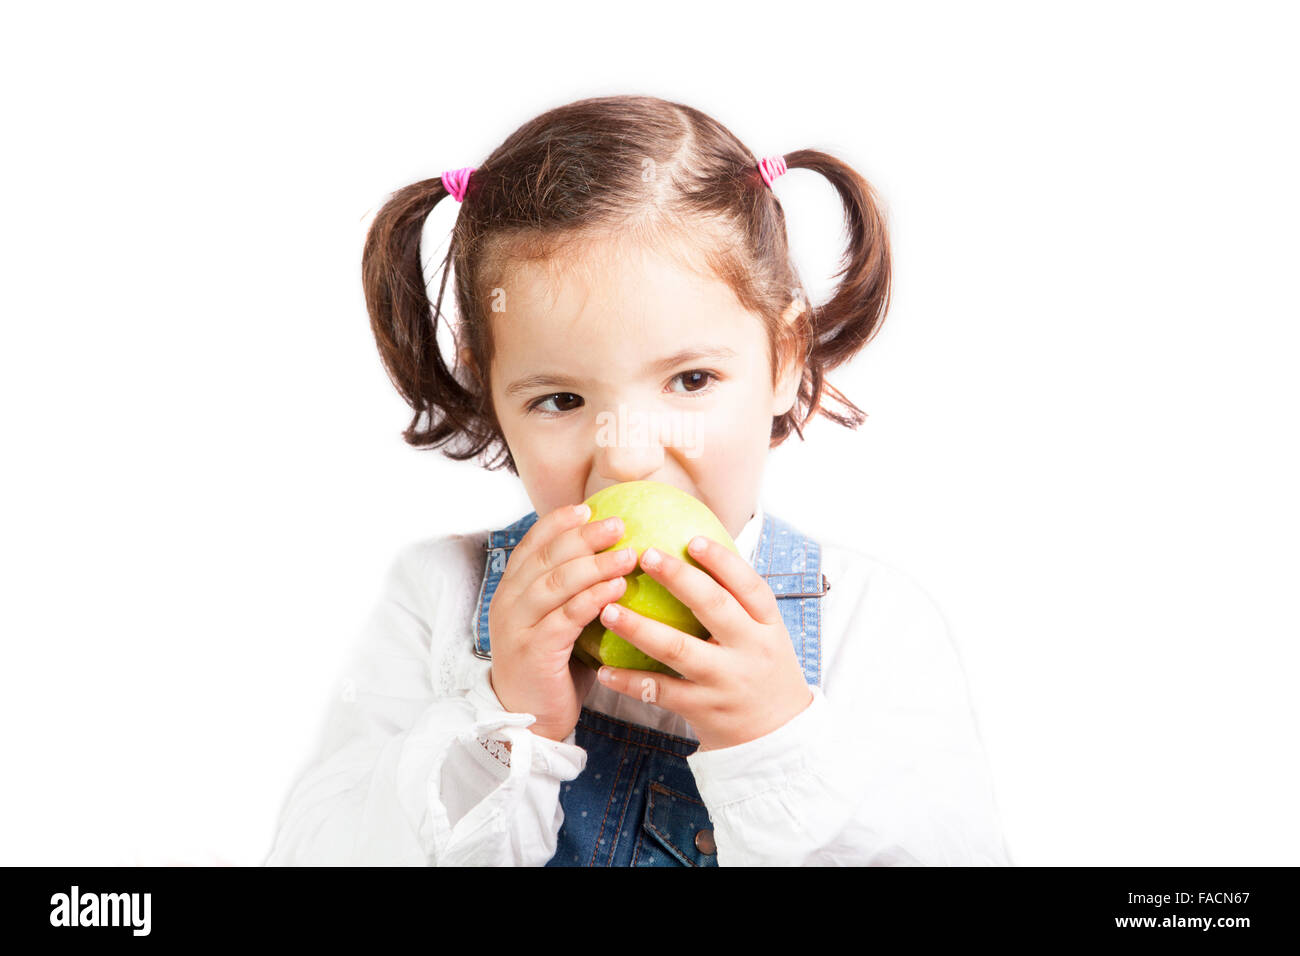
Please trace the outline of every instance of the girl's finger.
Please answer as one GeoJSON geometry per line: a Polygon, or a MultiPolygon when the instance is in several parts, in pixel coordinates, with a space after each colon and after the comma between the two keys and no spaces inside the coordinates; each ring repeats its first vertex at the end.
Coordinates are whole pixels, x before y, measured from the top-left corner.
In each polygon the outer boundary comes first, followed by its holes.
{"type": "Polygon", "coordinates": [[[601,667],[596,675],[599,682],[621,694],[662,707],[678,714],[690,723],[694,723],[693,717],[699,706],[699,696],[704,689],[689,681],[655,672],[606,666],[601,667]]]}
{"type": "Polygon", "coordinates": [[[772,624],[782,621],[781,613],[771,587],[743,557],[715,541],[698,534],[691,542],[688,550],[692,558],[698,562],[724,587],[753,619],[761,623],[772,624]]]}
{"type": "MultiPolygon", "coordinates": [[[[519,596],[520,613],[535,625],[555,610],[596,585],[612,580],[622,582],[623,576],[635,570],[636,552],[629,547],[616,552],[606,552],[576,557],[539,575],[519,596]]],[[[572,619],[580,627],[594,618],[601,605],[590,607],[590,614],[583,620],[572,619]]],[[[616,596],[605,600],[618,600],[616,596]]]]}
{"type": "MultiPolygon", "coordinates": [[[[521,590],[555,569],[576,559],[603,553],[620,539],[624,531],[622,520],[616,517],[597,522],[571,515],[567,517],[563,515],[551,525],[549,533],[544,530],[535,540],[529,538],[544,520],[549,521],[555,516],[554,512],[532,526],[510,556],[506,571],[521,590]]],[[[561,513],[567,509],[556,509],[561,513]]]]}
{"type": "Polygon", "coordinates": [[[609,604],[601,613],[600,620],[606,627],[644,653],[671,668],[694,684],[709,683],[720,665],[717,657],[721,652],[719,645],[709,642],[647,617],[618,604],[609,604]]]}
{"type": "Polygon", "coordinates": [[[535,627],[540,634],[568,634],[571,640],[575,637],[573,632],[576,627],[579,631],[598,616],[604,605],[621,599],[626,589],[626,579],[621,576],[597,582],[579,593],[543,617],[535,627]]]}
{"type": "Polygon", "coordinates": [[[516,574],[530,564],[538,553],[553,555],[556,541],[561,536],[570,531],[583,528],[589,523],[590,513],[589,505],[558,507],[540,517],[526,532],[514,548],[510,558],[509,568],[516,574]]]}
{"type": "Polygon", "coordinates": [[[641,567],[691,610],[705,629],[723,645],[729,643],[729,636],[753,624],[751,617],[725,587],[711,576],[710,572],[654,549],[647,549],[641,556],[641,567]]]}

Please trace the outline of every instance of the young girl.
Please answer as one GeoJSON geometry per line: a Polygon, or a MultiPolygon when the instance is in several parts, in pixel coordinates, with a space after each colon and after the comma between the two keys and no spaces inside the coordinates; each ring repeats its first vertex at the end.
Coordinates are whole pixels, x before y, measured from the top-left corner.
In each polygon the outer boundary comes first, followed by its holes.
{"type": "Polygon", "coordinates": [[[823,379],[871,340],[887,310],[891,261],[885,226],[870,184],[837,158],[810,149],[759,161],[726,128],[697,110],[645,96],[586,99],[545,113],[518,129],[483,162],[397,191],[377,215],[364,248],[363,279],[373,331],[390,378],[416,413],[405,440],[517,474],[535,510],[502,528],[423,539],[401,550],[324,727],[322,745],[285,802],[268,864],[627,865],[1004,864],[1008,862],[962,672],[938,609],[909,577],[859,552],[815,541],[762,507],[759,488],[767,453],[818,414],[855,428],[864,414],[823,379]],[[693,564],[672,556],[608,550],[623,536],[619,519],[592,523],[578,506],[599,489],[636,479],[663,482],[694,495],[717,514],[740,553],[705,538],[693,564]],[[841,282],[827,303],[814,307],[802,297],[773,180],[790,168],[820,173],[836,188],[846,208],[850,244],[841,282]],[[588,667],[571,659],[577,635],[594,618],[682,676],[588,667]],[[617,604],[632,572],[652,577],[689,606],[711,635],[699,641],[617,604]],[[420,259],[420,235],[430,210],[447,197],[460,204],[436,304],[429,301],[420,259]],[[449,369],[436,339],[448,264],[455,268],[456,360],[449,369]],[[627,421],[650,424],[629,441],[627,421]]]}

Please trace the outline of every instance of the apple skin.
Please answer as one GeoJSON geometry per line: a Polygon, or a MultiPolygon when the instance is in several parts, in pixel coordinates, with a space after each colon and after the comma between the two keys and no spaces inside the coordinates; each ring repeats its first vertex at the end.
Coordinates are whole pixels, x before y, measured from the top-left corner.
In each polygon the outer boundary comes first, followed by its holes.
{"type": "MultiPolygon", "coordinates": [[[[628,586],[617,604],[682,631],[704,639],[708,632],[689,609],[664,586],[638,568],[642,553],[651,547],[702,569],[701,565],[688,554],[687,547],[692,538],[701,534],[739,553],[728,532],[711,510],[695,497],[666,483],[634,480],[607,487],[588,498],[586,504],[591,508],[590,523],[616,516],[623,520],[625,534],[605,551],[634,547],[637,555],[637,571],[624,576],[628,586]]],[[[601,624],[598,617],[586,626],[575,645],[575,656],[592,666],[604,665],[674,674],[673,670],[648,656],[601,624]]]]}

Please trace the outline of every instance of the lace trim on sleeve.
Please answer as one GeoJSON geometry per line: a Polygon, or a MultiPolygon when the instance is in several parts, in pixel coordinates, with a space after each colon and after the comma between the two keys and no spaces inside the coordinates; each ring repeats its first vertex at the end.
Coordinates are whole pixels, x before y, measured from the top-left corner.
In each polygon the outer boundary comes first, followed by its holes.
{"type": "Polygon", "coordinates": [[[477,742],[486,752],[500,764],[505,767],[510,767],[510,752],[504,741],[496,740],[490,740],[482,738],[477,738],[477,742]]]}

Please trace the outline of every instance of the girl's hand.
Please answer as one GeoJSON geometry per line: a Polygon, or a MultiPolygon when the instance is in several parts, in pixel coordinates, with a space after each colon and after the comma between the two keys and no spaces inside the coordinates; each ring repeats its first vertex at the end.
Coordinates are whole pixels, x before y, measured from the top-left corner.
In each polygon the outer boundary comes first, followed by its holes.
{"type": "Polygon", "coordinates": [[[770,586],[743,558],[716,542],[699,536],[692,543],[691,554],[707,571],[649,548],[642,557],[641,567],[690,608],[711,636],[707,642],[622,607],[607,607],[601,617],[606,626],[638,648],[681,674],[685,680],[648,671],[603,667],[599,671],[601,682],[620,693],[655,703],[682,716],[693,726],[703,750],[725,748],[755,739],[778,729],[809,706],[813,698],[770,586]],[[695,543],[704,542],[704,549],[696,551],[695,543]]]}
{"type": "Polygon", "coordinates": [[[595,680],[591,669],[571,658],[573,646],[585,625],[593,620],[605,604],[619,600],[627,586],[623,576],[634,571],[636,558],[634,549],[600,554],[624,534],[621,518],[588,523],[589,511],[580,514],[572,505],[556,509],[534,523],[516,546],[490,603],[489,614],[492,660],[490,682],[500,702],[507,711],[535,715],[530,731],[555,740],[563,740],[576,726],[583,700],[595,680]]]}

